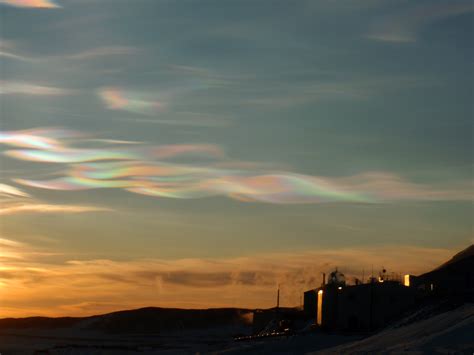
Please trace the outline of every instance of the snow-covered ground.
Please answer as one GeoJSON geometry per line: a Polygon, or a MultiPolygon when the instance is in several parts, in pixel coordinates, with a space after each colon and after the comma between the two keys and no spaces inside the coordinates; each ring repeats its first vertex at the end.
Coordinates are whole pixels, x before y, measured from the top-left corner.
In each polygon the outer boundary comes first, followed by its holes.
{"type": "Polygon", "coordinates": [[[377,334],[359,341],[313,353],[314,354],[396,354],[407,352],[414,354],[474,354],[474,304],[470,303],[451,311],[436,315],[430,318],[417,322],[398,327],[391,327],[377,334]]]}
{"type": "Polygon", "coordinates": [[[227,347],[235,334],[243,330],[237,327],[220,327],[202,330],[177,331],[163,334],[107,334],[100,332],[74,328],[60,329],[16,329],[0,331],[0,355],[47,354],[75,354],[79,355],[94,354],[156,354],[184,354],[207,353],[227,347]]]}

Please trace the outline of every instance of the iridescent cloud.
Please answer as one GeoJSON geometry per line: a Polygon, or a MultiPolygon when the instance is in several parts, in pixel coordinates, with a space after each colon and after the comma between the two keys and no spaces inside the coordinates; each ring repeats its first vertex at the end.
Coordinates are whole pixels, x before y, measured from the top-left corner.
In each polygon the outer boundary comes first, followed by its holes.
{"type": "Polygon", "coordinates": [[[134,162],[121,162],[113,163],[108,162],[104,163],[77,164],[66,172],[67,176],[46,181],[39,181],[20,179],[15,179],[17,183],[33,187],[57,190],[81,190],[97,188],[123,188],[131,192],[150,196],[186,199],[221,195],[245,201],[256,201],[272,203],[310,203],[336,201],[370,202],[372,199],[364,192],[354,192],[348,189],[344,189],[322,178],[286,173],[271,175],[252,175],[248,176],[251,172],[244,170],[221,169],[217,167],[162,163],[146,164],[134,162]]]}
{"type": "Polygon", "coordinates": [[[18,147],[30,147],[36,149],[21,149],[7,150],[3,154],[16,159],[50,163],[65,164],[65,168],[51,180],[41,180],[18,178],[13,180],[19,184],[37,188],[66,191],[105,188],[117,188],[138,194],[159,197],[186,199],[214,196],[224,196],[242,201],[288,204],[298,203],[349,202],[361,203],[384,202],[407,200],[429,201],[442,200],[472,200],[472,185],[467,182],[454,184],[450,187],[417,184],[407,181],[396,175],[384,172],[372,172],[346,177],[333,178],[304,175],[281,171],[272,171],[267,168],[230,161],[219,147],[205,144],[199,145],[194,144],[151,146],[136,144],[125,146],[119,143],[117,148],[112,140],[100,140],[101,146],[97,148],[86,148],[72,147],[78,133],[55,129],[37,129],[28,131],[6,132],[0,135],[0,143],[18,147]],[[207,159],[193,159],[193,163],[173,161],[173,158],[195,156],[207,159]]]}
{"type": "Polygon", "coordinates": [[[60,163],[71,163],[102,160],[127,160],[140,159],[139,155],[132,152],[121,150],[80,149],[70,149],[66,148],[64,149],[58,149],[53,151],[29,149],[15,150],[9,150],[3,153],[11,157],[22,160],[26,160],[39,162],[60,163]]]}
{"type": "Polygon", "coordinates": [[[102,144],[100,148],[73,148],[68,145],[84,135],[78,132],[55,128],[46,129],[36,129],[17,131],[0,131],[0,143],[19,148],[33,148],[31,149],[19,149],[7,150],[3,154],[17,159],[41,162],[58,163],[71,163],[106,160],[141,160],[164,159],[180,156],[201,156],[213,158],[222,158],[225,154],[218,146],[206,144],[165,145],[159,146],[138,146],[140,142],[136,142],[108,139],[87,139],[88,142],[97,142],[102,144]],[[124,144],[133,144],[129,149],[122,148],[124,144]]]}
{"type": "Polygon", "coordinates": [[[43,181],[38,181],[22,179],[15,179],[16,182],[27,186],[45,189],[56,190],[64,190],[68,191],[81,190],[87,190],[97,188],[130,188],[134,186],[142,186],[146,183],[127,180],[99,180],[80,177],[71,177],[64,177],[43,181]]]}
{"type": "Polygon", "coordinates": [[[147,99],[143,94],[131,91],[127,91],[114,87],[109,87],[98,90],[98,95],[108,109],[115,110],[119,110],[148,115],[154,114],[165,107],[164,103],[159,101],[147,99]]]}
{"type": "Polygon", "coordinates": [[[181,155],[190,154],[199,154],[203,153],[218,156],[220,155],[220,150],[211,146],[201,145],[177,145],[175,146],[167,146],[152,148],[140,148],[127,150],[118,148],[114,149],[80,149],[58,148],[54,151],[41,150],[37,149],[26,149],[8,150],[3,154],[17,159],[41,162],[60,163],[71,163],[95,161],[106,160],[135,160],[159,158],[164,159],[181,155]]]}
{"type": "Polygon", "coordinates": [[[43,150],[56,150],[61,148],[62,144],[57,138],[65,138],[77,136],[76,132],[60,129],[50,128],[48,129],[36,129],[16,131],[8,131],[0,132],[0,143],[15,147],[28,148],[33,148],[43,150]]]}
{"type": "Polygon", "coordinates": [[[0,4],[4,4],[9,5],[14,7],[25,8],[60,8],[60,7],[55,1],[51,0],[0,0],[0,4]]]}

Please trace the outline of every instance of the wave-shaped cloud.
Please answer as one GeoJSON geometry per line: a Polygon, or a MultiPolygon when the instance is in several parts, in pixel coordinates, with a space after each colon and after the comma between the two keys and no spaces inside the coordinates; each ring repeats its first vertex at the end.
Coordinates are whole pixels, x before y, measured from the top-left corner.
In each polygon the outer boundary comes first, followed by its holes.
{"type": "Polygon", "coordinates": [[[206,144],[194,144],[151,146],[135,144],[129,147],[122,144],[114,145],[114,140],[101,140],[101,145],[96,148],[81,148],[73,145],[82,134],[64,130],[47,128],[26,131],[8,132],[0,134],[0,143],[16,147],[35,148],[6,150],[3,154],[16,159],[47,163],[65,164],[65,167],[57,177],[49,180],[37,180],[18,177],[14,181],[23,185],[43,189],[71,191],[104,188],[117,188],[138,194],[159,197],[186,199],[216,196],[223,196],[242,201],[288,204],[299,203],[342,202],[373,203],[405,200],[424,201],[449,200],[472,200],[472,184],[468,182],[458,182],[449,186],[436,186],[414,183],[387,172],[369,172],[347,177],[332,177],[312,176],[282,171],[275,171],[244,164],[234,164],[218,146],[206,144]],[[194,158],[192,162],[177,162],[173,159],[178,158],[194,158]]]}

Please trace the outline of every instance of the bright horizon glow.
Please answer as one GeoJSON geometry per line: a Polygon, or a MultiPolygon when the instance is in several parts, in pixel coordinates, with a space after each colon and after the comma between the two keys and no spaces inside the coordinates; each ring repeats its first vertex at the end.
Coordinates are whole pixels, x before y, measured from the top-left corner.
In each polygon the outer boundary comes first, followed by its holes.
{"type": "MultiPolygon", "coordinates": [[[[302,285],[297,282],[302,277],[308,280],[335,267],[335,260],[339,260],[339,265],[347,265],[347,270],[359,267],[369,267],[368,262],[384,263],[394,269],[401,266],[400,256],[390,247],[357,249],[346,249],[335,251],[323,249],[319,251],[282,253],[262,253],[241,257],[221,259],[200,259],[194,258],[174,260],[154,259],[116,261],[104,259],[67,260],[50,264],[48,260],[62,260],[65,256],[52,250],[33,248],[29,244],[0,239],[1,259],[0,273],[6,277],[4,285],[12,291],[2,293],[2,307],[0,317],[51,316],[85,316],[150,306],[195,309],[223,307],[250,308],[269,308],[274,306],[274,294],[281,283],[280,304],[284,307],[293,307],[298,304],[302,293],[318,284],[320,280],[309,281],[302,285]],[[42,280],[33,290],[29,284],[38,278],[42,280]],[[25,307],[14,307],[17,302],[32,304],[25,307]],[[108,301],[90,301],[104,298],[108,301]],[[70,279],[76,280],[73,284],[68,283],[70,279]],[[135,292],[138,286],[141,292],[135,292]],[[24,268],[26,262],[29,266],[24,268]]],[[[401,247],[404,254],[403,269],[418,274],[429,271],[451,257],[455,251],[423,248],[401,247]]],[[[348,278],[361,277],[357,274],[345,273],[348,278]]],[[[322,297],[322,289],[317,294],[322,297]]]]}

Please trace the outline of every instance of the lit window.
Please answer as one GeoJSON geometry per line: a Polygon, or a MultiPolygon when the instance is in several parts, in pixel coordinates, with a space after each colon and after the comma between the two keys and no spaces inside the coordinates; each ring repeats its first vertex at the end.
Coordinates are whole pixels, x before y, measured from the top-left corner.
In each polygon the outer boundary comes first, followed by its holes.
{"type": "Polygon", "coordinates": [[[322,310],[323,294],[323,290],[319,290],[318,292],[317,309],[317,323],[320,327],[322,324],[322,310]]]}
{"type": "Polygon", "coordinates": [[[406,275],[404,275],[404,286],[405,286],[409,287],[410,285],[410,275],[408,274],[406,275]]]}

